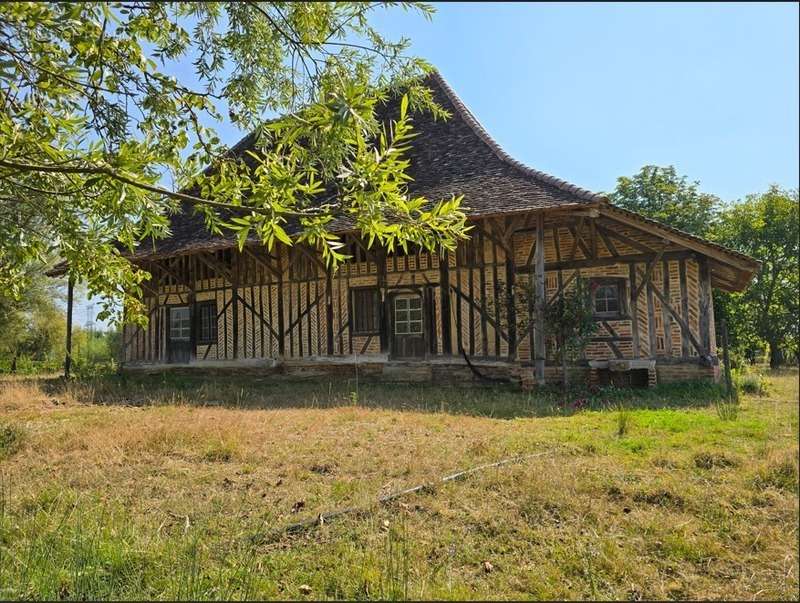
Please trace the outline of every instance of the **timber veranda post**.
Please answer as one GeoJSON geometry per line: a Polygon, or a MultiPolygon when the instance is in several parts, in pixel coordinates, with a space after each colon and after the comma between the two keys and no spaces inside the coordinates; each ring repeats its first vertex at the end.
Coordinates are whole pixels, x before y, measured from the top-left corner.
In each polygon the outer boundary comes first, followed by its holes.
{"type": "Polygon", "coordinates": [[[539,211],[537,215],[536,226],[536,243],[534,267],[535,271],[535,298],[536,302],[535,309],[535,376],[538,385],[545,385],[545,357],[546,353],[544,332],[545,326],[544,312],[546,303],[545,294],[544,229],[544,212],[539,211]]]}
{"type": "Polygon", "coordinates": [[[74,282],[74,277],[70,276],[68,280],[67,295],[67,303],[66,348],[64,367],[64,378],[69,380],[72,361],[72,324],[73,314],[74,282]]]}

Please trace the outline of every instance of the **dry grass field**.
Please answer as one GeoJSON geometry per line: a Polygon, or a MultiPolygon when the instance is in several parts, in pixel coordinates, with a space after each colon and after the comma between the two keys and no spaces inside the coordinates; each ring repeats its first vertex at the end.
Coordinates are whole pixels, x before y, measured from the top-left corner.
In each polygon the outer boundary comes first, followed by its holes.
{"type": "Polygon", "coordinates": [[[771,373],[766,395],[744,395],[739,407],[726,406],[715,386],[689,385],[658,388],[654,391],[603,392],[565,406],[556,392],[531,395],[512,391],[333,383],[284,383],[247,378],[129,377],[66,384],[54,379],[0,381],[0,598],[97,599],[387,598],[798,599],[798,372],[771,373]],[[363,509],[296,533],[282,533],[282,527],[335,509],[363,509]],[[452,472],[521,455],[539,455],[445,483],[434,482],[452,472]],[[422,483],[428,487],[387,504],[376,504],[377,497],[422,483]]]}

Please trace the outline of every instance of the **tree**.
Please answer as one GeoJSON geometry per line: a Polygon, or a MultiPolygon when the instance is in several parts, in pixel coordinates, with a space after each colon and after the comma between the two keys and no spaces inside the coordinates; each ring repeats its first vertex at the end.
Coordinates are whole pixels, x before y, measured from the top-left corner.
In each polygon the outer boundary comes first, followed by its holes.
{"type": "Polygon", "coordinates": [[[64,315],[57,302],[62,296],[57,282],[44,276],[41,271],[41,266],[29,265],[24,267],[22,274],[26,281],[24,296],[15,297],[0,291],[0,359],[8,363],[14,372],[19,357],[27,357],[33,360],[52,360],[63,351],[63,344],[65,332],[65,320],[64,315]]]}
{"type": "MultiPolygon", "coordinates": [[[[18,276],[27,264],[56,252],[68,262],[70,277],[87,282],[89,292],[105,300],[100,318],[107,318],[117,298],[124,297],[126,316],[143,321],[140,284],[150,275],[123,259],[124,253],[146,239],[169,235],[169,216],[180,210],[202,212],[209,230],[234,232],[241,246],[253,232],[270,248],[277,241],[314,245],[331,266],[342,260],[341,244],[329,225],[335,216],[347,216],[372,244],[453,248],[466,225],[459,198],[429,200],[408,197],[404,152],[412,136],[410,110],[448,117],[419,79],[429,65],[405,54],[408,40],[388,41],[370,25],[369,16],[383,3],[146,2],[6,3],[0,7],[0,289],[19,296],[18,276]],[[253,151],[243,156],[230,152],[214,132],[222,119],[255,136],[253,151]],[[402,95],[397,114],[390,121],[381,115],[382,106],[402,95]],[[190,75],[179,65],[193,65],[190,75]]],[[[429,6],[402,2],[401,7],[431,15],[429,6]]]]}
{"type": "Polygon", "coordinates": [[[714,238],[722,244],[747,254],[761,261],[762,267],[747,291],[720,296],[715,312],[718,320],[723,316],[729,322],[731,344],[743,347],[757,345],[756,337],[768,343],[770,350],[770,366],[774,368],[783,363],[786,352],[797,354],[800,307],[798,285],[800,245],[798,241],[800,234],[798,206],[798,190],[784,190],[773,184],[765,193],[746,196],[744,201],[730,205],[721,212],[719,224],[714,230],[714,238]]]}
{"type": "Polygon", "coordinates": [[[638,173],[631,177],[619,177],[614,191],[608,195],[611,202],[621,207],[637,212],[688,233],[700,236],[705,236],[715,221],[720,201],[717,197],[698,190],[699,182],[689,182],[686,176],[679,176],[673,166],[662,167],[646,164],[638,173]]]}
{"type": "Polygon", "coordinates": [[[556,345],[556,353],[561,362],[563,386],[565,393],[568,388],[568,361],[575,361],[583,355],[592,336],[597,331],[597,324],[593,316],[592,297],[592,292],[580,275],[573,286],[569,288],[560,296],[545,308],[545,316],[546,334],[554,338],[556,345]]]}

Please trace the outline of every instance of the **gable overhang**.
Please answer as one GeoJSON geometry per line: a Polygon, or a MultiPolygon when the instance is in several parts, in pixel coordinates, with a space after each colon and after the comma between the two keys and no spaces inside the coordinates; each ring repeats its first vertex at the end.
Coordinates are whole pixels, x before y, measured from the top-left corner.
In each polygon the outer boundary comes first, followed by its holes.
{"type": "Polygon", "coordinates": [[[745,290],[761,266],[761,262],[753,258],[697,236],[689,234],[632,211],[621,208],[608,203],[603,203],[598,208],[601,216],[622,224],[659,237],[666,241],[706,257],[709,261],[713,286],[726,291],[733,292],[745,290]]]}

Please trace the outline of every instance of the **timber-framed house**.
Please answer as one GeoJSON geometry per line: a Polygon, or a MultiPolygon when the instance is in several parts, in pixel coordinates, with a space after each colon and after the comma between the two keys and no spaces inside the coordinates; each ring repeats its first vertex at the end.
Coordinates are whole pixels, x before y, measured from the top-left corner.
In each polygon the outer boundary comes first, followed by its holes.
{"type": "MultiPolygon", "coordinates": [[[[507,379],[528,385],[560,380],[561,367],[544,332],[544,304],[554,301],[580,277],[589,280],[597,329],[582,358],[569,369],[597,382],[646,385],[664,381],[719,377],[712,290],[738,291],[746,287],[759,265],[754,259],[612,205],[606,198],[521,164],[501,149],[443,79],[435,72],[428,79],[437,101],[453,115],[446,121],[415,115],[411,159],[412,193],[436,199],[463,194],[472,236],[452,254],[415,250],[407,254],[366,247],[356,232],[341,232],[352,258],[334,272],[327,269],[314,249],[276,245],[270,253],[259,241],[249,241],[240,252],[234,239],[209,233],[200,216],[188,211],[172,218],[172,237],[141,248],[129,258],[152,273],[144,298],[149,319],[148,327],[125,326],[122,365],[127,369],[193,368],[310,375],[353,372],[385,379],[478,380],[482,378],[507,379]],[[538,302],[522,311],[507,296],[522,284],[534,291],[538,302]]],[[[247,138],[233,150],[244,150],[247,138]]]]}

